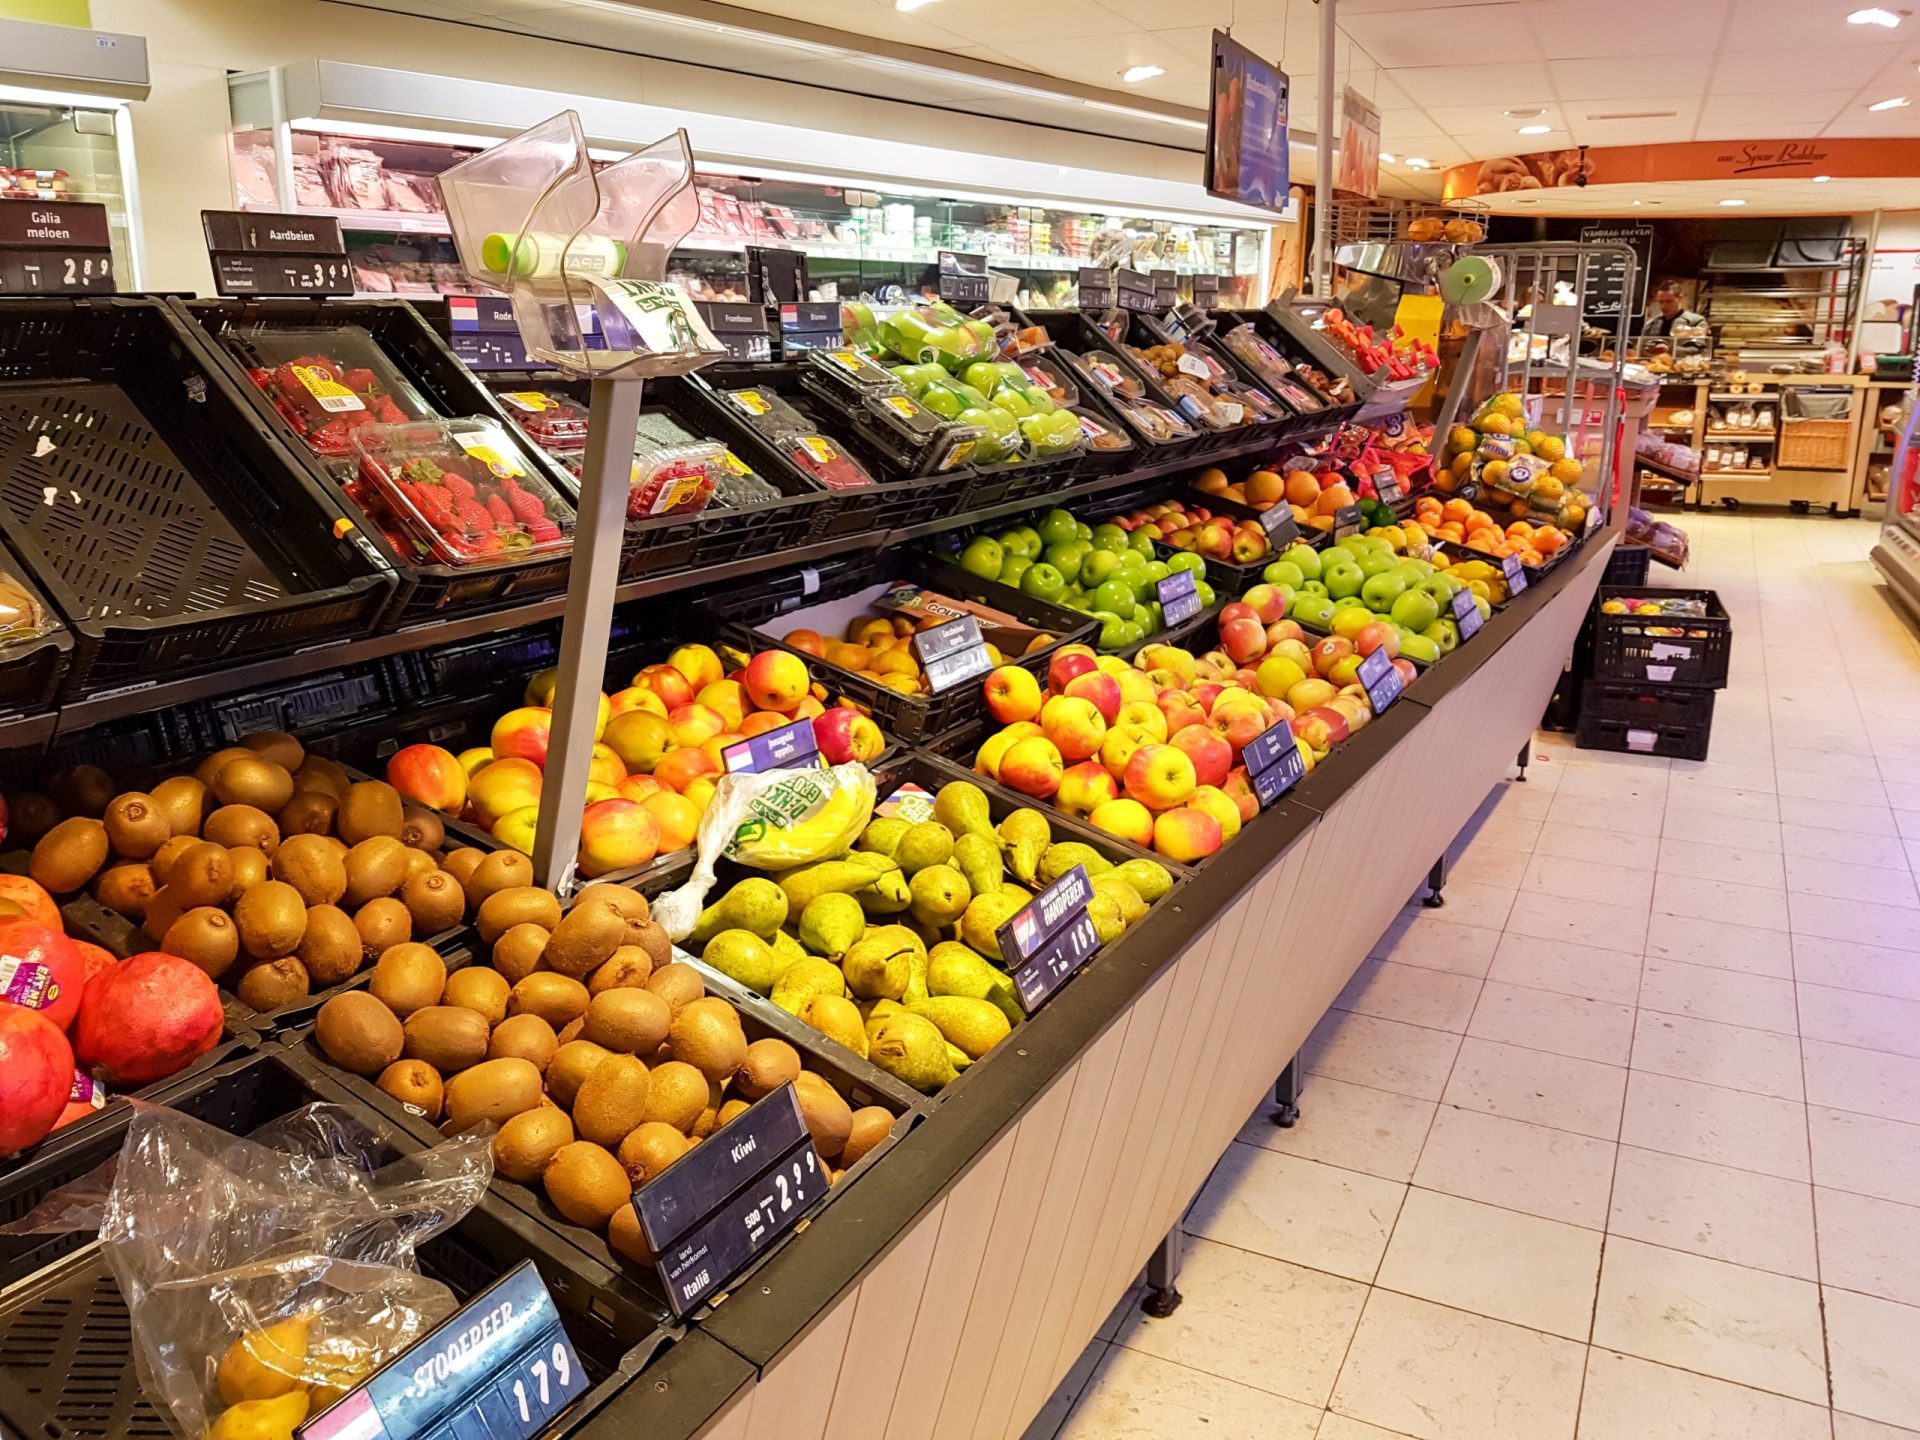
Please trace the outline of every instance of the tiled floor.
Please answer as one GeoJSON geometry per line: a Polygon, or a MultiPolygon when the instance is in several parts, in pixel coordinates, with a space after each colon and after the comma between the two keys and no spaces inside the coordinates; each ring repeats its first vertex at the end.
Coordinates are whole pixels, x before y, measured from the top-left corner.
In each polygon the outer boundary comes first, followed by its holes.
{"type": "Polygon", "coordinates": [[[1158,1321],[1124,1301],[1032,1429],[1027,1440],[1210,1435],[1217,1440],[1920,1440],[1920,741],[1920,646],[1863,561],[1876,529],[1866,522],[1685,516],[1696,559],[1687,579],[1717,589],[1736,619],[1732,683],[1717,700],[1711,757],[1700,764],[1578,751],[1562,736],[1541,736],[1527,783],[1501,785],[1457,844],[1445,908],[1402,913],[1309,1041],[1301,1123],[1286,1131],[1255,1114],[1190,1211],[1182,1308],[1158,1321]]]}

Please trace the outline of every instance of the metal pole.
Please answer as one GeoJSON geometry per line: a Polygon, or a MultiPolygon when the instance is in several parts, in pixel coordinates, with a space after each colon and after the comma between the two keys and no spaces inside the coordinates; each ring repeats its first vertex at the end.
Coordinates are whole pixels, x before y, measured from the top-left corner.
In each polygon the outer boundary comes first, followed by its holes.
{"type": "MultiPolygon", "coordinates": [[[[1861,326],[1860,317],[1863,312],[1866,292],[1872,287],[1873,259],[1882,222],[1882,209],[1877,209],[1872,213],[1866,243],[1864,264],[1860,279],[1856,282],[1850,278],[1850,284],[1856,287],[1857,292],[1848,296],[1848,308],[1852,315],[1846,359],[1846,374],[1851,375],[1857,372],[1860,348],[1861,326]]],[[[1832,298],[1828,299],[1828,333],[1831,337],[1832,298]]]]}
{"type": "Polygon", "coordinates": [[[1313,273],[1312,294],[1324,298],[1331,294],[1331,208],[1334,189],[1334,100],[1337,0],[1319,0],[1321,12],[1319,58],[1318,127],[1316,139],[1316,174],[1314,200],[1313,273]]]}
{"type": "Polygon", "coordinates": [[[592,381],[590,417],[580,503],[568,577],[568,589],[533,861],[537,881],[559,894],[570,886],[575,868],[600,695],[602,691],[631,478],[633,452],[643,386],[640,379],[592,381]]]}

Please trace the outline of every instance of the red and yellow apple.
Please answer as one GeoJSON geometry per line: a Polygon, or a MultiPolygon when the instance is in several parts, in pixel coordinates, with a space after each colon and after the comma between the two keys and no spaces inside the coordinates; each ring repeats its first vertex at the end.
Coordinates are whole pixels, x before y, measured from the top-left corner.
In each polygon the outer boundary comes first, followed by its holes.
{"type": "Polygon", "coordinates": [[[1216,787],[1224,781],[1233,764],[1234,752],[1230,744],[1209,726],[1190,726],[1174,734],[1167,743],[1184,754],[1190,762],[1196,785],[1216,787]]]}
{"type": "Polygon", "coordinates": [[[545,708],[528,706],[507,711],[494,723],[490,738],[490,746],[496,758],[518,758],[528,760],[537,766],[544,766],[549,747],[551,712],[545,708]]]}
{"type": "Polygon", "coordinates": [[[707,686],[723,678],[724,669],[716,652],[704,643],[680,646],[669,655],[667,664],[681,673],[695,694],[707,686]]]}
{"type": "Polygon", "coordinates": [[[610,723],[603,742],[618,755],[630,774],[649,774],[657,763],[675,744],[673,725],[667,718],[653,714],[650,710],[636,709],[617,714],[610,723]]]}
{"type": "Polygon", "coordinates": [[[1104,724],[1110,724],[1116,719],[1123,701],[1119,684],[1111,675],[1096,672],[1079,675],[1069,681],[1063,693],[1067,697],[1080,698],[1091,702],[1101,715],[1104,724]]]}
{"type": "Polygon", "coordinates": [[[878,759],[885,747],[885,739],[878,725],[868,716],[850,707],[838,706],[824,712],[811,723],[819,753],[831,764],[861,763],[866,764],[878,759]]]}
{"type": "Polygon", "coordinates": [[[647,864],[653,859],[659,848],[658,824],[642,802],[613,797],[588,805],[582,814],[578,869],[581,875],[591,878],[647,864]]]}
{"type": "Polygon", "coordinates": [[[492,761],[475,774],[469,783],[468,798],[480,823],[490,828],[513,811],[538,804],[543,784],[542,770],[531,761],[517,756],[492,761]]]}
{"type": "Polygon", "coordinates": [[[1000,782],[1021,793],[1040,799],[1050,798],[1057,792],[1064,773],[1063,755],[1049,738],[1042,736],[1023,736],[1014,742],[1000,759],[997,776],[1000,782]]]}
{"type": "Polygon", "coordinates": [[[1150,744],[1139,747],[1129,759],[1124,775],[1124,786],[1127,796],[1156,811],[1168,810],[1183,804],[1197,786],[1195,767],[1189,756],[1171,742],[1163,744],[1150,744]]]}
{"type": "Polygon", "coordinates": [[[1155,819],[1153,841],[1155,850],[1178,863],[1192,863],[1216,852],[1223,842],[1222,829],[1217,819],[1206,811],[1190,805],[1183,805],[1159,814],[1155,819]]]}
{"type": "Polygon", "coordinates": [[[1068,763],[1090,758],[1098,752],[1107,730],[1106,720],[1092,701],[1076,696],[1056,695],[1043,704],[1039,720],[1044,736],[1068,763]]]}
{"type": "Polygon", "coordinates": [[[1087,818],[1088,824],[1098,830],[1143,847],[1149,847],[1153,841],[1154,823],[1152,812],[1136,800],[1129,798],[1119,798],[1107,802],[1096,809],[1087,818]]]}
{"type": "Polygon", "coordinates": [[[458,758],[443,748],[429,743],[405,746],[390,757],[386,769],[386,780],[405,798],[439,811],[457,815],[466,803],[469,779],[458,758]]]}
{"type": "Polygon", "coordinates": [[[1221,788],[1209,784],[1197,787],[1188,804],[1193,808],[1198,809],[1213,817],[1220,828],[1222,843],[1232,840],[1242,827],[1242,821],[1238,804],[1221,788]]]}
{"type": "Polygon", "coordinates": [[[809,692],[810,678],[806,664],[788,651],[768,649],[755,654],[741,673],[740,680],[752,705],[762,710],[790,713],[809,692]]]}
{"type": "Polygon", "coordinates": [[[1016,665],[1004,665],[994,670],[987,676],[983,687],[987,709],[994,719],[1004,724],[1020,721],[1029,721],[1039,714],[1043,698],[1038,679],[1029,671],[1016,665]]]}
{"type": "Polygon", "coordinates": [[[1098,760],[1083,760],[1069,767],[1063,773],[1053,802],[1070,815],[1081,817],[1089,815],[1103,804],[1121,797],[1118,782],[1098,760]]]}

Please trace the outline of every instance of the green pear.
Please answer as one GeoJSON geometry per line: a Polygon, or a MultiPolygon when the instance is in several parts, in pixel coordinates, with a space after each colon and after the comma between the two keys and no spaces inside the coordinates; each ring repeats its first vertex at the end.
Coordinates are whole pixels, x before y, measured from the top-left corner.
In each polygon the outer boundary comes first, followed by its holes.
{"type": "Polygon", "coordinates": [[[855,1002],[862,1013],[863,1024],[869,1033],[869,1038],[874,1027],[887,1016],[904,1012],[904,1007],[899,1001],[889,998],[883,997],[878,999],[855,1002]]]}
{"type": "Polygon", "coordinates": [[[973,897],[962,916],[960,923],[961,938],[967,946],[989,960],[1004,963],[1004,957],[997,939],[996,931],[1026,903],[1003,891],[993,894],[973,897]]]}
{"type": "Polygon", "coordinates": [[[1000,822],[997,833],[1008,870],[1023,884],[1031,885],[1035,881],[1041,858],[1051,842],[1051,827],[1045,815],[1033,808],[1023,807],[1012,812],[1000,822]]]}
{"type": "Polygon", "coordinates": [[[953,781],[941,787],[935,798],[934,818],[956,837],[972,834],[992,836],[993,826],[985,792],[977,785],[967,781],[953,781]]]}
{"type": "Polygon", "coordinates": [[[974,1060],[979,1059],[1010,1033],[1011,1024],[1007,1016],[988,1000],[962,996],[939,996],[908,1006],[912,1013],[929,1019],[937,1026],[944,1038],[974,1060]]]}
{"type": "Polygon", "coordinates": [[[935,864],[915,872],[910,882],[911,907],[914,918],[926,925],[937,928],[957,923],[971,899],[971,891],[966,879],[957,869],[945,864],[935,864]]]}
{"type": "Polygon", "coordinates": [[[896,869],[871,878],[870,883],[855,893],[865,913],[869,915],[888,915],[900,913],[908,908],[912,898],[908,881],[901,870],[896,869]]]}
{"type": "Polygon", "coordinates": [[[868,1052],[868,1039],[862,1017],[853,1002],[838,995],[821,994],[812,997],[798,1013],[798,1019],[865,1059],[868,1052]]]}
{"type": "Polygon", "coordinates": [[[827,960],[810,956],[796,961],[784,971],[771,990],[771,998],[774,1004],[791,1014],[799,1015],[813,998],[820,995],[843,996],[845,989],[845,979],[838,966],[827,960]]]}
{"type": "Polygon", "coordinates": [[[911,822],[895,817],[875,817],[866,828],[856,846],[858,850],[880,854],[884,856],[893,857],[902,838],[912,827],[911,822]]]}
{"type": "Polygon", "coordinates": [[[945,942],[934,947],[929,956],[928,985],[931,996],[963,996],[993,1002],[1014,1024],[1025,1018],[1011,977],[963,943],[945,942]]]}
{"type": "Polygon", "coordinates": [[[971,894],[995,893],[1002,885],[1004,874],[1004,862],[996,839],[988,835],[970,834],[959,837],[954,846],[953,862],[967,880],[971,894]]]}
{"type": "Polygon", "coordinates": [[[782,975],[796,960],[780,954],[757,934],[745,929],[722,930],[708,942],[701,955],[702,961],[740,984],[763,995],[770,994],[782,975]]]}
{"type": "Polygon", "coordinates": [[[1130,928],[1148,913],[1148,904],[1132,886],[1112,871],[1093,878],[1091,883],[1094,896],[1105,896],[1117,906],[1124,924],[1130,928]]]}
{"type": "Polygon", "coordinates": [[[1049,845],[1043,853],[1034,877],[1044,886],[1052,884],[1076,866],[1083,866],[1089,880],[1115,867],[1089,845],[1079,842],[1062,842],[1049,845]]]}
{"type": "Polygon", "coordinates": [[[1127,928],[1125,919],[1119,906],[1109,894],[1095,894],[1087,905],[1087,913],[1094,926],[1099,942],[1103,946],[1119,938],[1127,928]]]}
{"type": "Polygon", "coordinates": [[[972,1057],[959,1047],[949,1041],[945,1046],[949,1062],[957,1073],[965,1071],[973,1063],[972,1057]]]}
{"type": "Polygon", "coordinates": [[[936,821],[928,821],[913,825],[899,843],[894,856],[903,871],[911,876],[930,866],[944,864],[951,858],[955,843],[954,833],[946,826],[936,821]]]}
{"type": "Polygon", "coordinates": [[[1113,872],[1129,884],[1148,905],[1155,903],[1172,889],[1173,880],[1170,872],[1157,862],[1141,858],[1126,861],[1113,872]]]}
{"type": "Polygon", "coordinates": [[[776,931],[770,942],[775,953],[791,963],[804,959],[811,958],[809,953],[796,937],[783,928],[776,931]]]}
{"type": "Polygon", "coordinates": [[[835,957],[841,955],[861,938],[866,926],[865,914],[858,899],[852,894],[836,892],[816,897],[799,914],[799,937],[801,944],[814,954],[835,957]]]}
{"type": "Polygon", "coordinates": [[[857,996],[873,999],[887,998],[898,1000],[904,995],[912,972],[912,958],[916,947],[902,942],[897,935],[869,934],[848,950],[842,959],[841,967],[849,989],[857,996]]]}
{"type": "Polygon", "coordinates": [[[695,943],[703,943],[723,930],[736,928],[749,930],[770,942],[788,916],[789,900],[779,885],[770,880],[754,877],[739,881],[716,903],[705,908],[690,937],[695,943]]]}
{"type": "Polygon", "coordinates": [[[868,1023],[868,1060],[922,1093],[934,1093],[957,1077],[958,1071],[949,1054],[948,1045],[938,1027],[925,1017],[902,1011],[868,1023]]]}
{"type": "MultiPolygon", "coordinates": [[[[871,884],[875,877],[875,870],[867,864],[845,860],[817,862],[784,872],[778,883],[788,902],[790,913],[800,913],[818,896],[829,893],[851,893],[871,884]]],[[[868,857],[881,860],[890,867],[895,863],[885,857],[868,857]]]]}

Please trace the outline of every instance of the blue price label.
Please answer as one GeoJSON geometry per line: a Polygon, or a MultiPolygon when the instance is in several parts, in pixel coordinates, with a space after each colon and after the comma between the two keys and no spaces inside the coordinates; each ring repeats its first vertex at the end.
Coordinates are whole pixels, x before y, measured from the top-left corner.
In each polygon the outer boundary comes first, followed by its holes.
{"type": "Polygon", "coordinates": [[[1270,767],[1289,753],[1298,754],[1290,722],[1283,720],[1250,739],[1242,750],[1242,762],[1250,774],[1270,767]]]}
{"type": "Polygon", "coordinates": [[[1525,568],[1518,556],[1510,555],[1502,558],[1502,569],[1508,583],[1510,597],[1523,593],[1528,586],[1528,578],[1525,572],[1525,568]]]}
{"type": "Polygon", "coordinates": [[[1028,962],[1012,973],[1024,1010],[1031,1016],[1100,946],[1097,930],[1084,908],[1076,913],[1066,927],[1043,946],[1028,962]]]}
{"type": "Polygon", "coordinates": [[[458,1436],[462,1440],[527,1440],[544,1432],[563,1410],[588,1389],[588,1378],[561,1324],[550,1295],[531,1261],[524,1261],[456,1312],[454,1316],[296,1431],[297,1440],[412,1440],[416,1437],[458,1436]]]}
{"type": "Polygon", "coordinates": [[[1069,924],[1078,913],[1083,913],[1092,897],[1090,881],[1083,866],[1076,865],[1040,893],[999,928],[996,938],[1009,967],[1016,968],[1030,963],[1044,945],[1069,924]]]}
{"type": "Polygon", "coordinates": [[[808,1133],[792,1084],[788,1083],[762,1098],[655,1179],[635,1189],[634,1202],[645,1236],[656,1254],[662,1254],[717,1207],[766,1172],[771,1158],[782,1155],[808,1133]]]}
{"type": "Polygon", "coordinates": [[[794,768],[815,768],[819,762],[818,744],[810,721],[802,720],[729,746],[722,752],[727,774],[759,773],[771,770],[794,768]]]}
{"type": "Polygon", "coordinates": [[[1335,512],[1333,532],[1334,538],[1338,539],[1359,533],[1362,527],[1364,518],[1360,507],[1356,505],[1342,508],[1335,512]]]}
{"type": "Polygon", "coordinates": [[[1450,603],[1451,612],[1457,623],[1463,641],[1471,638],[1478,633],[1484,623],[1474,596],[1470,590],[1463,588],[1454,594],[1450,603]]]}
{"type": "Polygon", "coordinates": [[[1306,772],[1305,762],[1288,721],[1284,720],[1253,738],[1243,750],[1243,759],[1248,768],[1255,795],[1263,809],[1274,803],[1303,778],[1306,772]]]}
{"type": "Polygon", "coordinates": [[[1182,569],[1175,571],[1166,578],[1156,582],[1156,592],[1163,609],[1163,626],[1170,628],[1197,617],[1203,609],[1197,593],[1197,580],[1193,570],[1182,569]]]}
{"type": "Polygon", "coordinates": [[[1404,688],[1401,674],[1384,647],[1375,650],[1361,661],[1357,671],[1357,678],[1365,689],[1372,707],[1376,715],[1383,713],[1399,696],[1404,688]]]}

